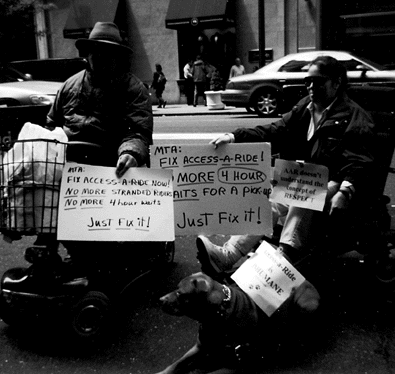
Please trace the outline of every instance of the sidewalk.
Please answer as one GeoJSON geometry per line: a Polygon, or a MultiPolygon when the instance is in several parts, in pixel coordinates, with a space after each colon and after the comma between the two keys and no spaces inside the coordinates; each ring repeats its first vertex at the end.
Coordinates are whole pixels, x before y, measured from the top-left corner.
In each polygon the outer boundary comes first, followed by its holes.
{"type": "Polygon", "coordinates": [[[210,110],[208,106],[198,105],[195,107],[191,105],[189,106],[186,104],[169,104],[164,108],[157,108],[157,105],[153,105],[153,116],[180,116],[203,115],[234,115],[247,114],[246,108],[238,108],[231,106],[227,106],[223,109],[210,110]]]}

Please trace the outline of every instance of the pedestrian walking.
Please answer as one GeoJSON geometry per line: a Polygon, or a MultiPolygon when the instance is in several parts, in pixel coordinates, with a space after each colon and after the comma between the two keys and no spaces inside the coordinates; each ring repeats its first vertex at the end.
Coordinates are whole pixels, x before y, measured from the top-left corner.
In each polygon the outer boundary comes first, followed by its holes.
{"type": "Polygon", "coordinates": [[[165,108],[167,101],[164,100],[162,96],[164,91],[167,80],[162,70],[162,66],[161,65],[157,63],[155,66],[156,71],[154,72],[153,77],[153,81],[151,87],[155,90],[155,94],[158,100],[158,108],[165,108]]]}
{"type": "Polygon", "coordinates": [[[195,108],[198,103],[198,99],[201,95],[204,99],[205,106],[206,104],[206,100],[204,92],[206,87],[206,83],[207,77],[206,79],[207,72],[203,60],[202,60],[200,55],[198,55],[193,65],[193,69],[194,91],[194,102],[193,104],[195,108]]]}
{"type": "Polygon", "coordinates": [[[194,90],[193,69],[193,64],[194,62],[192,58],[191,58],[184,67],[183,69],[185,81],[185,93],[187,100],[187,105],[193,105],[194,94],[194,90]]]}

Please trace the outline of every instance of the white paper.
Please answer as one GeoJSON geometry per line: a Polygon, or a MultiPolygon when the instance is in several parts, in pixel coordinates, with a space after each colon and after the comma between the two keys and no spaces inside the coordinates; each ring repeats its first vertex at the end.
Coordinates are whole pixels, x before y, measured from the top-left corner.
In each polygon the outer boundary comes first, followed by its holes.
{"type": "Polygon", "coordinates": [[[299,287],[306,279],[296,270],[292,264],[267,242],[263,241],[254,254],[242,264],[236,272],[232,276],[232,278],[242,290],[248,294],[254,301],[268,316],[272,315],[291,294],[293,288],[299,287]]]}

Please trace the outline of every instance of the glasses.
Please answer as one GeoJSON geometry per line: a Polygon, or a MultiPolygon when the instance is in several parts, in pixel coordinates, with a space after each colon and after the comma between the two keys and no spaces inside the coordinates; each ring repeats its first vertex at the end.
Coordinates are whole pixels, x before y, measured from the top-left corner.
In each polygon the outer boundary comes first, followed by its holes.
{"type": "Polygon", "coordinates": [[[319,76],[309,76],[304,78],[304,83],[306,87],[310,87],[312,83],[315,86],[324,86],[326,82],[330,79],[329,77],[319,76]]]}

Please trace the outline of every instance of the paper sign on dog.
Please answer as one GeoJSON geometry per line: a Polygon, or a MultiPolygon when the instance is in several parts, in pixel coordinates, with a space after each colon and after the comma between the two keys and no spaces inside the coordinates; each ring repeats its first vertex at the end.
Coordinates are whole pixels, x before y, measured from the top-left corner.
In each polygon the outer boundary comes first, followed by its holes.
{"type": "Polygon", "coordinates": [[[292,289],[301,285],[305,279],[285,258],[268,243],[264,241],[252,256],[242,264],[236,272],[231,277],[245,293],[246,292],[263,311],[270,317],[291,294],[292,289]]]}

